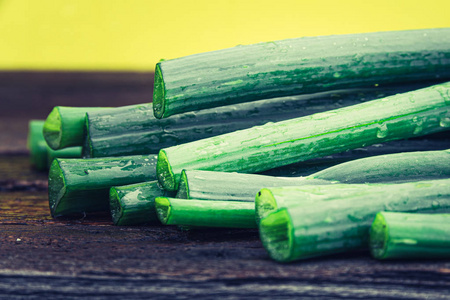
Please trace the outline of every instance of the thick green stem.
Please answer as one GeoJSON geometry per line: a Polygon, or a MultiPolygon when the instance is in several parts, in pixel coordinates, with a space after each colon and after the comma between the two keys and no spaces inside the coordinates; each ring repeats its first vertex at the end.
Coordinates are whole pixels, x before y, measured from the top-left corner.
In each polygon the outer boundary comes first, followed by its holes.
{"type": "Polygon", "coordinates": [[[85,115],[87,111],[92,111],[102,109],[101,107],[72,107],[56,106],[49,114],[45,122],[43,130],[44,137],[48,145],[55,150],[73,146],[83,146],[85,115]]]}
{"type": "Polygon", "coordinates": [[[450,82],[422,89],[318,114],[259,126],[168,148],[162,149],[159,154],[157,167],[158,179],[166,190],[177,190],[182,169],[190,169],[248,173],[254,173],[306,160],[382,142],[413,137],[450,129],[450,82]]]}
{"type": "Polygon", "coordinates": [[[163,224],[170,225],[192,226],[199,227],[219,227],[242,228],[256,228],[254,213],[254,204],[250,202],[234,201],[207,200],[189,199],[183,199],[159,197],[155,199],[158,218],[163,224]]]}
{"type": "Polygon", "coordinates": [[[366,33],[360,34],[325,36],[292,39],[241,46],[159,62],[156,67],[153,99],[155,117],[160,118],[189,111],[283,96],[313,93],[338,89],[393,83],[425,80],[439,78],[447,81],[450,76],[450,28],[366,33]]]}
{"type": "Polygon", "coordinates": [[[311,186],[310,192],[305,185],[299,193],[291,192],[291,198],[296,198],[296,205],[280,209],[262,219],[259,226],[261,238],[264,246],[273,259],[284,262],[361,249],[369,249],[369,230],[376,214],[381,211],[441,213],[450,213],[450,179],[391,184],[368,184],[362,185],[340,184],[317,186],[311,186]],[[303,198],[305,203],[301,204],[303,198]]]}
{"type": "Polygon", "coordinates": [[[113,223],[119,226],[142,225],[142,224],[159,222],[157,217],[155,205],[155,198],[163,196],[174,196],[174,193],[167,192],[160,188],[157,181],[152,181],[148,182],[122,186],[118,186],[110,188],[110,207],[113,223]]]}
{"type": "MultiPolygon", "coordinates": [[[[266,186],[274,187],[277,186],[295,186],[305,184],[305,178],[300,178],[278,177],[251,174],[247,174],[194,170],[182,170],[180,185],[177,194],[176,198],[232,201],[239,201],[254,202],[256,193],[262,188],[266,186]]],[[[312,179],[306,181],[310,184],[327,184],[330,182],[312,179]]]]}
{"type": "Polygon", "coordinates": [[[424,259],[445,258],[450,258],[450,214],[418,214],[391,212],[381,212],[376,215],[370,231],[370,247],[372,256],[378,259],[403,259],[420,258],[424,259]]]}
{"type": "Polygon", "coordinates": [[[148,155],[146,156],[132,156],[113,158],[83,159],[58,159],[54,160],[50,168],[49,177],[49,201],[51,213],[53,217],[77,213],[97,211],[109,211],[109,191],[112,186],[118,186],[154,180],[156,179],[155,164],[156,166],[156,155],[148,155]]]}

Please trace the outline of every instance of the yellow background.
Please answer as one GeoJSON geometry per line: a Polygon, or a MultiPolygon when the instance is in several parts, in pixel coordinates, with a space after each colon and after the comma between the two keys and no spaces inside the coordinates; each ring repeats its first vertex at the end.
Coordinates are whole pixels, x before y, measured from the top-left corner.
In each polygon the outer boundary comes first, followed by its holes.
{"type": "Polygon", "coordinates": [[[0,69],[47,70],[133,70],[152,71],[156,62],[162,58],[167,59],[244,44],[306,36],[442,27],[450,27],[450,1],[398,0],[365,1],[361,0],[294,1],[272,0],[199,0],[193,1],[151,0],[0,0],[0,69]]]}

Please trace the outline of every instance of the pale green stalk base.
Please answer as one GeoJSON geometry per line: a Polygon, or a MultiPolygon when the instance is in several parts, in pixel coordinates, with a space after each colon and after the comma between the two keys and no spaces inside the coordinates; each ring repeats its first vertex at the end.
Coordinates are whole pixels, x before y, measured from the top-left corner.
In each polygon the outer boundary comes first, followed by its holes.
{"type": "Polygon", "coordinates": [[[202,227],[218,227],[241,228],[256,228],[254,212],[254,204],[250,202],[232,201],[206,200],[169,198],[165,197],[158,197],[155,201],[156,208],[159,220],[166,225],[176,225],[202,227]]]}
{"type": "Polygon", "coordinates": [[[420,258],[425,259],[446,258],[450,258],[450,214],[417,214],[386,212],[381,212],[376,215],[370,231],[370,247],[372,256],[377,259],[416,259],[420,258]]]}

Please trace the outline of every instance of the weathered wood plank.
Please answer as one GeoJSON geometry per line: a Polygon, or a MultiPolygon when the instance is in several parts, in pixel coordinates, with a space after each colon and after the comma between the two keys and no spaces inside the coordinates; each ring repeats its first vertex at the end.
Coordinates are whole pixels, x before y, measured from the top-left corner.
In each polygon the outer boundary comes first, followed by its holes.
{"type": "Polygon", "coordinates": [[[1,299],[38,299],[42,298],[51,299],[113,299],[190,299],[198,298],[206,299],[322,299],[448,299],[447,295],[440,290],[421,286],[411,286],[403,288],[390,284],[381,284],[338,282],[334,283],[317,281],[310,282],[299,280],[279,280],[267,278],[254,278],[246,280],[194,281],[155,280],[144,277],[135,278],[106,276],[102,278],[87,276],[52,276],[52,274],[34,275],[19,275],[0,276],[0,287],[1,299]],[[33,285],[33,290],[24,289],[31,281],[33,285]]]}

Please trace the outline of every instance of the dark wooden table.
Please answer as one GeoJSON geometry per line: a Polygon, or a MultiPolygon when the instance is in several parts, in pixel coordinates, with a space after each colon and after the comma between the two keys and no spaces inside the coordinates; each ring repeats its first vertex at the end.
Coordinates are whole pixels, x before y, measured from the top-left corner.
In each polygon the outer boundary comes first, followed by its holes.
{"type": "MultiPolygon", "coordinates": [[[[60,73],[0,72],[0,299],[124,299],[147,299],[151,297],[162,299],[220,298],[225,299],[247,298],[251,299],[310,298],[327,299],[450,299],[450,261],[405,261],[379,262],[371,259],[368,253],[353,253],[320,258],[289,264],[280,264],[270,260],[262,246],[256,230],[239,230],[215,229],[184,232],[172,227],[159,226],[115,227],[107,214],[94,214],[68,219],[51,219],[48,207],[46,173],[33,170],[29,165],[26,147],[27,124],[29,119],[44,119],[54,105],[91,106],[118,106],[151,101],[153,75],[145,73],[60,73]]],[[[450,139],[439,146],[450,148],[450,139]]]]}

